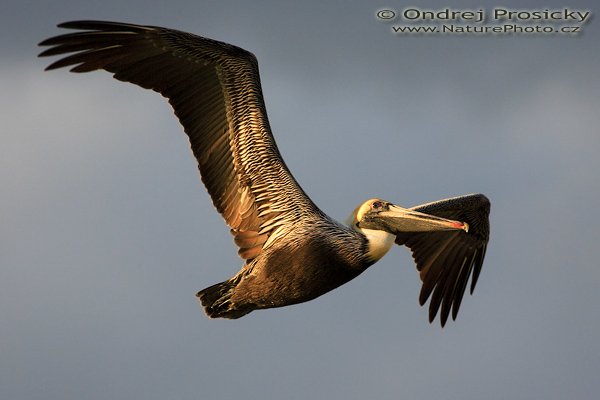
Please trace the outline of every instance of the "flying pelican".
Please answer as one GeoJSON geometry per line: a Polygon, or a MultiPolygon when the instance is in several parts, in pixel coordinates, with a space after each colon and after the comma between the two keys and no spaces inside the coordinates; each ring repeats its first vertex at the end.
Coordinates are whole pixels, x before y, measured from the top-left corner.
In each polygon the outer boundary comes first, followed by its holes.
{"type": "Polygon", "coordinates": [[[393,244],[405,245],[411,250],[423,283],[419,298],[421,306],[430,298],[429,321],[433,320],[441,308],[440,321],[443,327],[451,311],[455,320],[470,276],[472,293],[480,273],[489,236],[489,200],[482,194],[465,195],[405,209],[381,199],[368,199],[356,208],[345,225],[330,218],[315,205],[298,184],[283,161],[271,133],[261,89],[257,60],[253,54],[233,45],[167,28],[101,21],[75,21],[63,23],[57,27],[81,30],[42,41],[39,46],[51,46],[39,56],[69,55],[49,65],[46,71],[73,65],[72,72],[86,72],[103,69],[113,74],[114,78],[156,91],[167,98],[189,138],[204,183],[216,208],[230,228],[244,263],[240,271],[231,278],[200,291],[197,295],[208,317],[236,319],[254,310],[286,306],[311,300],[353,279],[386,254],[393,244]]]}

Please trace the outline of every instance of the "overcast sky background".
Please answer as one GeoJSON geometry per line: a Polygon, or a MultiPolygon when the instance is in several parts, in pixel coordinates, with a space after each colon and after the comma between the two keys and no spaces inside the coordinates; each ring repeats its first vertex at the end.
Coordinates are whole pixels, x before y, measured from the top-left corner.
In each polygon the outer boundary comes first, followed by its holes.
{"type": "MultiPolygon", "coordinates": [[[[318,399],[597,399],[600,385],[600,278],[598,237],[600,193],[600,80],[599,23],[596,15],[578,36],[404,36],[391,34],[391,24],[376,20],[375,11],[384,7],[399,10],[412,4],[399,1],[134,1],[69,1],[40,2],[10,1],[3,6],[0,28],[1,60],[0,205],[0,397],[4,399],[318,399]],[[269,118],[282,155],[302,187],[325,212],[342,221],[361,201],[377,196],[407,206],[472,192],[483,192],[492,200],[491,242],[475,296],[465,296],[458,319],[443,328],[427,322],[427,310],[418,306],[419,279],[408,251],[398,247],[356,280],[314,301],[281,309],[255,312],[237,321],[207,319],[193,296],[198,290],[232,276],[242,266],[231,237],[200,182],[187,141],[165,100],[154,93],[113,80],[107,73],[76,75],[64,71],[42,72],[51,59],[36,59],[38,41],[63,32],[54,25],[72,19],[107,19],[177,28],[242,46],[258,56],[269,118]]],[[[539,2],[427,1],[422,8],[539,8],[539,2]]],[[[592,1],[572,1],[569,8],[597,12],[592,1]]],[[[543,8],[564,8],[564,1],[546,1],[543,8]]]]}

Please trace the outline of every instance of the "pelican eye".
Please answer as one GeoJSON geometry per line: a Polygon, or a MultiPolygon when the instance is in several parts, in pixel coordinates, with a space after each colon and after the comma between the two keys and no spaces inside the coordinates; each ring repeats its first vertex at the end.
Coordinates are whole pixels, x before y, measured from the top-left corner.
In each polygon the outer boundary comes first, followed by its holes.
{"type": "Polygon", "coordinates": [[[371,206],[371,208],[375,210],[380,209],[384,206],[383,205],[381,201],[374,201],[371,206]]]}

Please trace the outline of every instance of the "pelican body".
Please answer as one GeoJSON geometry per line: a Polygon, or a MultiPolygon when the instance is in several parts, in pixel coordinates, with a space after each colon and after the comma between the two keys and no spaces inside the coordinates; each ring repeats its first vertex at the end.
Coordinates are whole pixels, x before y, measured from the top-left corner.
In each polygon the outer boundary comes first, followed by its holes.
{"type": "Polygon", "coordinates": [[[197,295],[209,317],[238,318],[254,310],[285,306],[311,300],[353,279],[386,254],[394,244],[405,245],[411,249],[423,284],[419,298],[421,306],[430,298],[429,321],[433,320],[441,308],[440,321],[443,327],[451,311],[455,320],[470,276],[472,293],[481,269],[489,236],[489,200],[482,194],[460,196],[406,209],[381,199],[369,199],[356,208],[344,225],[335,221],[322,212],[302,190],[281,158],[269,126],[261,89],[257,61],[253,54],[236,46],[171,29],[105,21],[73,21],[58,26],[79,31],[44,40],[40,45],[49,47],[39,56],[66,55],[45,69],[72,66],[73,73],[105,69],[116,78],[158,92],[168,99],[189,138],[204,183],[216,208],[229,226],[243,264],[241,270],[230,279],[202,290],[197,295]]]}

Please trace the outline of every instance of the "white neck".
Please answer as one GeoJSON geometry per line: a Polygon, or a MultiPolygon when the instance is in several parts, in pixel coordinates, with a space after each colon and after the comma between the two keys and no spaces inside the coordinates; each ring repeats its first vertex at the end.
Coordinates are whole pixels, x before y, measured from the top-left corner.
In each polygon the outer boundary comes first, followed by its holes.
{"type": "Polygon", "coordinates": [[[390,249],[393,245],[395,241],[396,236],[387,232],[379,230],[363,229],[358,228],[357,230],[362,233],[367,237],[368,243],[368,251],[367,256],[373,260],[373,261],[377,261],[385,255],[390,249]]]}

